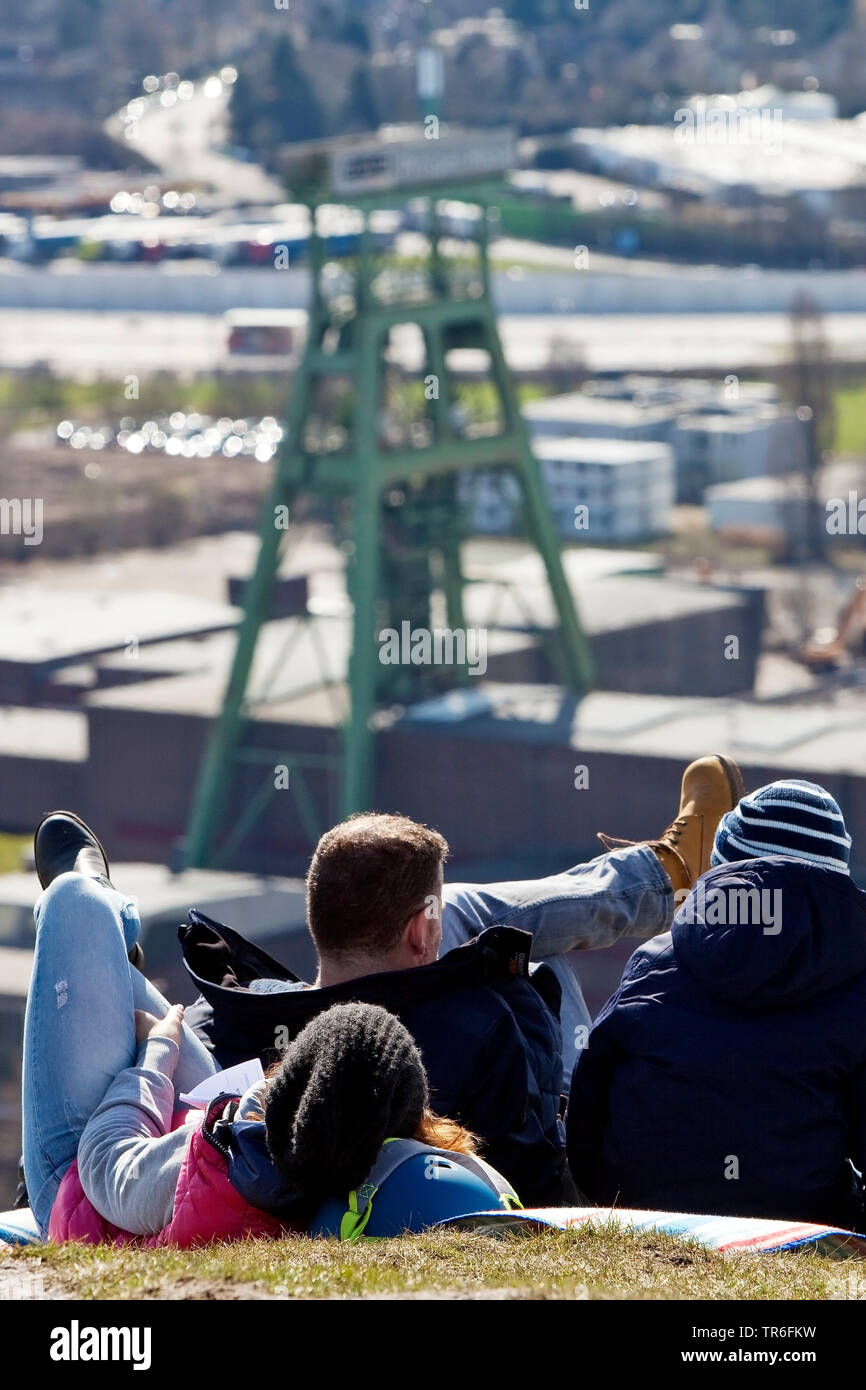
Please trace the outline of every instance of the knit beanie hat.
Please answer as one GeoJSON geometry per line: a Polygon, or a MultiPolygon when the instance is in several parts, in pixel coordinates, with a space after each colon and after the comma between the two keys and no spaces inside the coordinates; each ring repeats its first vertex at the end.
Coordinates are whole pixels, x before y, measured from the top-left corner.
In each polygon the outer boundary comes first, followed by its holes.
{"type": "Polygon", "coordinates": [[[289,1045],[269,1085],[265,1102],[265,1125],[269,1154],[284,1179],[310,1196],[327,1196],[356,1189],[366,1179],[386,1138],[414,1136],[429,1100],[426,1076],[419,1050],[404,1025],[382,1007],[361,1003],[336,1004],[313,1019],[289,1045]]]}
{"type": "Polygon", "coordinates": [[[723,817],[716,833],[710,862],[714,865],[773,855],[790,856],[848,874],[851,838],[846,829],[841,809],[833,797],[818,785],[802,780],[786,780],[772,783],[744,796],[735,808],[723,817]]]}

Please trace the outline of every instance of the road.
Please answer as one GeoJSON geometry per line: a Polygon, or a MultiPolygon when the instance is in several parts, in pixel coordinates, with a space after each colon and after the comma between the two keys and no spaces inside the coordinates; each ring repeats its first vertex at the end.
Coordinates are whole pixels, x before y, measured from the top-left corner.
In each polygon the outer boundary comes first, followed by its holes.
{"type": "MultiPolygon", "coordinates": [[[[682,371],[692,368],[726,373],[765,370],[788,356],[790,325],[787,312],[798,280],[777,272],[722,271],[713,267],[676,267],[655,261],[627,261],[593,252],[589,276],[576,272],[573,250],[501,238],[492,247],[494,260],[519,263],[495,276],[498,300],[508,311],[499,319],[507,357],[515,371],[535,371],[557,357],[574,357],[594,371],[682,371]],[[764,312],[746,312],[764,301],[764,312]],[[589,312],[576,313],[581,299],[589,312]]],[[[0,266],[0,367],[24,367],[45,361],[64,375],[127,374],[157,369],[205,371],[225,365],[225,328],[220,310],[227,306],[304,303],[307,277],[295,271],[269,278],[264,270],[194,276],[186,266],[170,267],[171,275],[137,267],[113,268],[90,267],[75,275],[0,266]]],[[[137,98],[107,123],[107,129],[122,143],[126,140],[170,176],[210,184],[227,204],[282,202],[285,192],[257,166],[223,155],[231,83],[213,75],[204,82],[180,84],[184,97],[165,92],[137,98]]],[[[824,327],[836,358],[866,362],[866,303],[863,274],[811,278],[828,310],[851,309],[827,314],[824,327]]]]}
{"type": "Polygon", "coordinates": [[[192,96],[167,107],[161,104],[161,93],[137,99],[142,114],[132,122],[119,113],[105,123],[108,133],[122,144],[127,142],[171,178],[196,185],[209,184],[230,205],[248,203],[279,203],[285,201],[285,189],[255,164],[242,162],[220,153],[228,130],[227,112],[232,88],[211,75],[204,83],[195,84],[192,96]]]}
{"type": "MultiPolygon", "coordinates": [[[[786,358],[790,337],[790,322],[785,314],[505,315],[499,320],[507,357],[515,371],[533,371],[550,362],[552,344],[559,344],[557,355],[573,353],[593,371],[660,371],[713,370],[723,374],[744,369],[761,371],[786,358]]],[[[225,332],[222,316],[190,313],[124,313],[17,309],[0,311],[0,367],[23,368],[44,361],[61,373],[79,377],[95,374],[118,375],[156,370],[207,371],[226,365],[225,332]]],[[[866,363],[866,313],[828,315],[824,323],[835,357],[866,363]]],[[[407,358],[406,365],[413,369],[420,365],[407,358]]]]}

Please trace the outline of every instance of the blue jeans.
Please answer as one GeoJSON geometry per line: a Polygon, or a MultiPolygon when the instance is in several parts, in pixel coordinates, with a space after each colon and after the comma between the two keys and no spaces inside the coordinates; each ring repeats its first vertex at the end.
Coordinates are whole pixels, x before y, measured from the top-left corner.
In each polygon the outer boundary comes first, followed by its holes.
{"type": "Polygon", "coordinates": [[[645,846],[634,846],[608,853],[556,875],[538,879],[482,885],[445,884],[444,895],[442,952],[462,944],[490,926],[511,925],[533,934],[532,960],[543,961],[554,970],[562,988],[563,1090],[568,1091],[573,1068],[592,1021],[576,973],[564,955],[572,950],[605,948],[624,935],[644,939],[668,929],[675,909],[671,882],[652,850],[645,846]]]}
{"type": "MultiPolygon", "coordinates": [[[[169,1004],[147,979],[127,961],[127,952],[141,934],[136,906],[121,893],[73,872],[58,877],[42,894],[34,910],[37,930],[34,964],[25,1017],[23,1069],[23,1136],[24,1168],[32,1211],[44,1237],[61,1178],[75,1157],[83,1129],[119,1072],[135,1064],[138,1047],[135,1036],[134,1010],[144,1010],[163,1018],[169,1004]]],[[[216,1070],[212,1056],[186,1026],[174,1079],[177,1092],[189,1090],[216,1070]]]]}

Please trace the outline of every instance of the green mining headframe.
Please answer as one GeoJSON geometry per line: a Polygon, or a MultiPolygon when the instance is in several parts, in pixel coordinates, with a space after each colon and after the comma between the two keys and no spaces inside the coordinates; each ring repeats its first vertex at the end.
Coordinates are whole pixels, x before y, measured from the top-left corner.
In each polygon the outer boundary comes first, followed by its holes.
{"type": "MultiPolygon", "coordinates": [[[[352,645],[349,666],[350,711],[344,722],[337,773],[341,814],[372,806],[374,717],[381,706],[410,703],[442,688],[443,667],[381,664],[377,636],[385,628],[432,628],[431,605],[438,603],[451,629],[464,629],[458,476],[506,469],[519,481],[527,536],[543,560],[559,624],[553,647],[563,685],[578,693],[593,684],[593,660],[563,571],[560,546],[499,337],[489,284],[488,245],[489,210],[516,155],[510,130],[465,131],[443,126],[432,116],[422,126],[383,130],[378,137],[296,148],[289,176],[294,196],[303,196],[311,211],[311,294],[307,343],[288,404],[286,432],[261,521],[257,566],[246,588],[244,613],[222,710],[213,727],[196,789],[186,845],[186,864],[203,866],[230,861],[241,839],[251,831],[274,789],[272,768],[276,763],[302,765],[289,754],[245,745],[244,732],[253,703],[250,676],[287,535],[274,518],[303,497],[352,518],[347,577],[352,613],[352,645]],[[447,361],[454,349],[470,347],[486,352],[496,426],[480,430],[467,423],[447,361]],[[417,410],[409,433],[383,429],[384,400],[389,387],[391,333],[407,327],[423,345],[423,365],[417,376],[402,382],[401,406],[417,410]],[[404,258],[379,254],[375,211],[410,204],[426,218],[425,254],[404,258]],[[334,206],[354,208],[361,231],[357,255],[327,270],[327,216],[334,206]],[[478,209],[467,255],[447,257],[442,250],[441,203],[454,198],[478,209]],[[233,819],[228,810],[238,763],[258,762],[267,775],[260,790],[233,819]]],[[[296,785],[300,814],[312,843],[320,831],[302,775],[296,785]]],[[[450,688],[465,682],[467,668],[447,667],[450,688]]]]}

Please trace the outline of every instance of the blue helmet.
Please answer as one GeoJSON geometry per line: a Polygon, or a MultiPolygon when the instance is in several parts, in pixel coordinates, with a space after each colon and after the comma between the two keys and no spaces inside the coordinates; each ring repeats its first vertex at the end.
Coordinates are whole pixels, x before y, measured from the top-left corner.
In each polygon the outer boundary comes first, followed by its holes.
{"type": "Polygon", "coordinates": [[[337,1236],[342,1240],[396,1236],[407,1231],[417,1232],[450,1218],[498,1208],[508,1209],[522,1206],[515,1192],[497,1171],[476,1156],[432,1147],[414,1140],[394,1139],[386,1141],[366,1182],[345,1199],[330,1199],[316,1212],[309,1229],[312,1236],[337,1236]]]}

